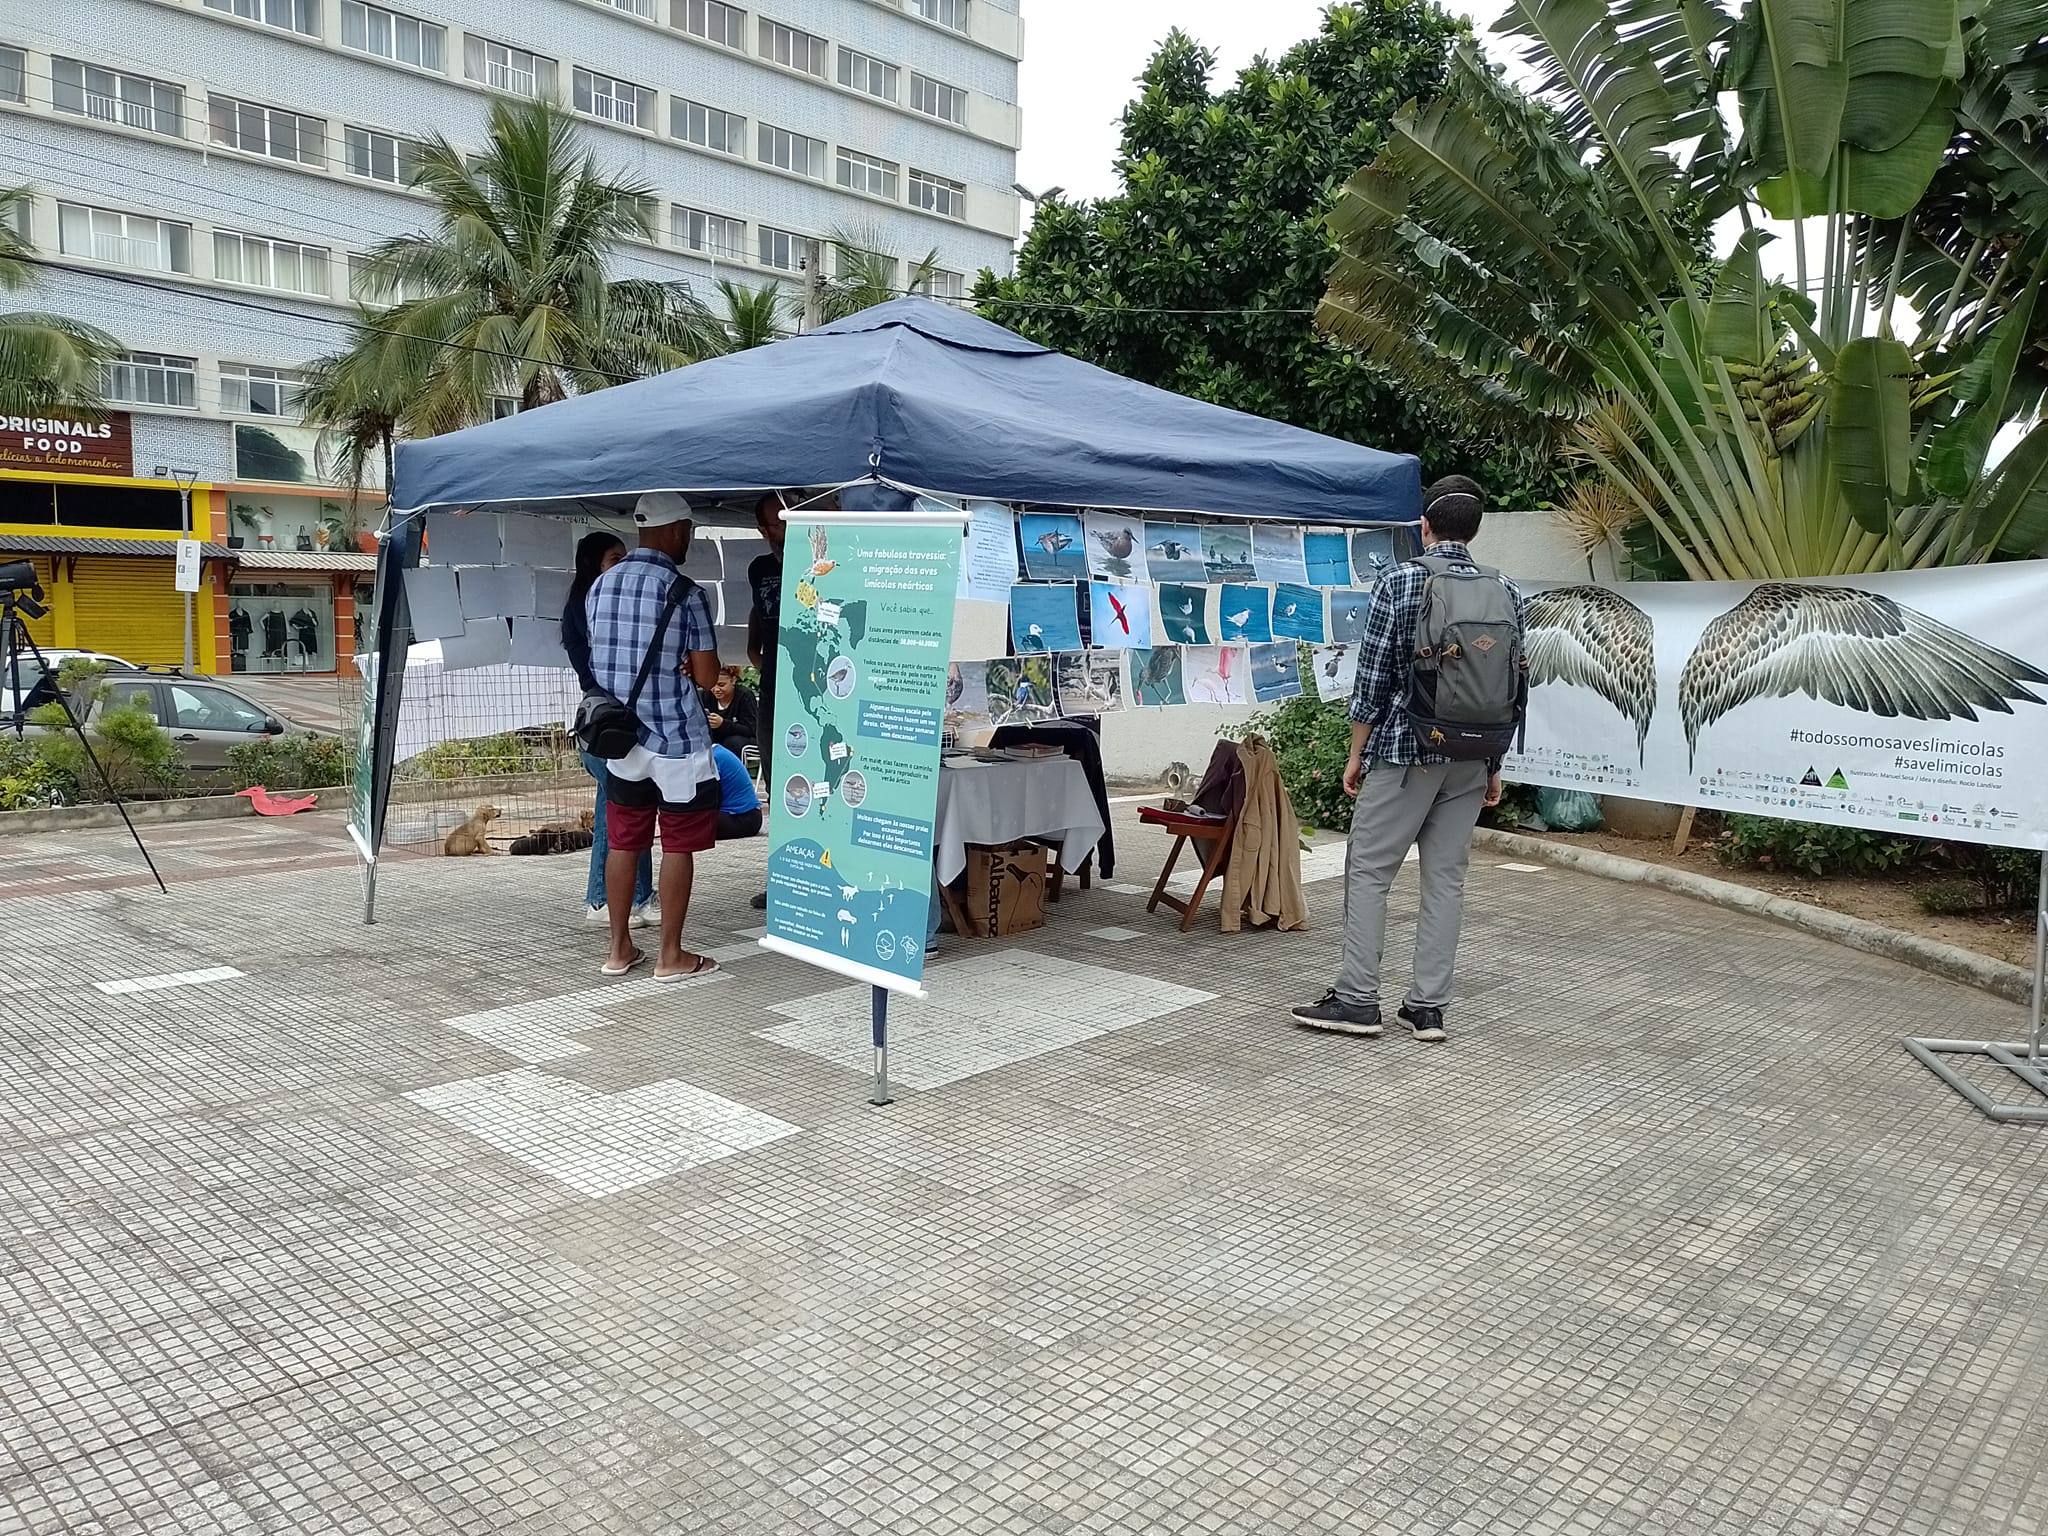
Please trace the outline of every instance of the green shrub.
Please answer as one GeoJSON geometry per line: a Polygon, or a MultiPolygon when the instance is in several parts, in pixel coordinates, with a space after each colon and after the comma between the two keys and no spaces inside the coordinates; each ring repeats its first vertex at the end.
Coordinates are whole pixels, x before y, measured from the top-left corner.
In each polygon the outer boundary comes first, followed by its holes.
{"type": "Polygon", "coordinates": [[[273,790],[296,790],[337,786],[350,781],[353,757],[346,743],[339,738],[305,733],[269,737],[265,736],[229,748],[230,775],[238,786],[261,785],[273,790]]]}
{"type": "Polygon", "coordinates": [[[1974,884],[1976,910],[2002,912],[2030,909],[2038,891],[2041,855],[2031,850],[1953,843],[1938,845],[1948,864],[1974,884]]]}
{"type": "Polygon", "coordinates": [[[32,810],[73,803],[77,797],[77,785],[51,767],[42,754],[39,739],[18,739],[11,735],[0,735],[0,811],[32,810]]]}
{"type": "Polygon", "coordinates": [[[1924,888],[1916,893],[1916,901],[1923,911],[1936,916],[1973,915],[1982,912],[1984,905],[1980,892],[1975,886],[1959,881],[1945,881],[1924,888]]]}
{"type": "Polygon", "coordinates": [[[176,745],[140,699],[90,714],[106,698],[105,666],[75,658],[64,662],[58,681],[79,718],[89,718],[90,741],[98,772],[62,704],[52,702],[30,712],[30,720],[45,732],[34,740],[37,756],[49,774],[75,790],[74,804],[104,799],[108,786],[123,797],[176,787],[183,775],[183,762],[176,745]]]}
{"type": "Polygon", "coordinates": [[[1230,734],[1237,736],[1260,735],[1268,742],[1298,818],[1305,825],[1338,830],[1349,828],[1353,801],[1343,793],[1342,780],[1351,741],[1351,724],[1343,703],[1323,703],[1308,694],[1263,711],[1230,734]]]}
{"type": "Polygon", "coordinates": [[[1724,861],[1737,867],[1768,868],[1816,876],[1867,876],[1893,874],[1918,866],[1927,859],[1929,845],[1921,840],[1862,829],[1746,815],[1730,815],[1719,851],[1724,861]]]}
{"type": "Polygon", "coordinates": [[[400,777],[409,780],[426,779],[452,781],[548,773],[574,764],[561,733],[509,732],[487,737],[441,742],[425,750],[405,764],[400,777]]]}

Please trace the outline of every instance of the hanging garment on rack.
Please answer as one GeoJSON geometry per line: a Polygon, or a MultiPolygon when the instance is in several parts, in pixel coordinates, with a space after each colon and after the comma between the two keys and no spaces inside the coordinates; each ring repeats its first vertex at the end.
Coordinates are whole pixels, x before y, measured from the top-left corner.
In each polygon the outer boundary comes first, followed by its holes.
{"type": "Polygon", "coordinates": [[[303,659],[310,661],[318,657],[321,649],[318,618],[309,608],[300,607],[290,615],[289,622],[294,637],[302,651],[303,659]]]}
{"type": "Polygon", "coordinates": [[[284,656],[287,640],[287,628],[285,616],[281,610],[272,607],[263,614],[261,622],[263,641],[262,656],[267,659],[284,656]]]}

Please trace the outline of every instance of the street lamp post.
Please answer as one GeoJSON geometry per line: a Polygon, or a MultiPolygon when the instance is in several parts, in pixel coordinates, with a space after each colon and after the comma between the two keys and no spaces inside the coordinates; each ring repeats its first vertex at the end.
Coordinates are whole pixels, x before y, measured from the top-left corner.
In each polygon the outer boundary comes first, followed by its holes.
{"type": "MultiPolygon", "coordinates": [[[[188,540],[194,536],[191,509],[191,489],[197,478],[197,471],[159,465],[153,470],[156,478],[173,480],[178,486],[181,502],[181,536],[188,540]]],[[[183,670],[188,674],[193,672],[195,658],[194,639],[195,593],[183,592],[183,670]]]]}

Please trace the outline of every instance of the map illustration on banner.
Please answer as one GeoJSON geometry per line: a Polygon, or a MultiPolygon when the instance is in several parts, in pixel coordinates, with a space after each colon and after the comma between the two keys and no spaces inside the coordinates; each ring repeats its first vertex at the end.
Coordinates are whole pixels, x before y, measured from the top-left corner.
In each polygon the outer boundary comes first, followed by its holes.
{"type": "Polygon", "coordinates": [[[1707,807],[2034,849],[2048,846],[2048,788],[2038,771],[2048,732],[2048,564],[2026,563],[1799,581],[1559,586],[1530,594],[1527,637],[1531,694],[1526,750],[1507,760],[1506,776],[1519,782],[1606,791],[1707,807]]]}
{"type": "Polygon", "coordinates": [[[775,728],[779,732],[771,795],[766,934],[777,946],[880,985],[915,988],[922,975],[932,873],[932,855],[942,723],[948,701],[952,618],[962,540],[959,526],[792,521],[780,619],[775,728]]]}

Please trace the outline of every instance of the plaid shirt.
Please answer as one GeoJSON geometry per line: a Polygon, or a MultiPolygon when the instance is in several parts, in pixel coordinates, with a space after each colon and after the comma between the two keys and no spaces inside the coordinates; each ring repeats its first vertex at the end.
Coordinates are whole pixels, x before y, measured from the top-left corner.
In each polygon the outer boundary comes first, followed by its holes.
{"type": "MultiPolygon", "coordinates": [[[[594,583],[585,601],[591,642],[591,671],[599,686],[625,702],[651,646],[663,604],[680,571],[672,560],[659,552],[638,548],[594,583]]],[[[662,651],[634,708],[640,722],[639,742],[656,756],[674,758],[702,757],[709,777],[711,734],[695,685],[684,676],[688,652],[716,650],[715,632],[706,594],[698,587],[685,598],[664,635],[662,651]]]]}
{"type": "MultiPolygon", "coordinates": [[[[1429,571],[1411,560],[1393,567],[1377,583],[1367,617],[1349,714],[1353,722],[1372,726],[1366,757],[1392,764],[1441,763],[1449,759],[1421,751],[1405,706],[1415,647],[1415,633],[1429,571]]],[[[1444,541],[1424,552],[1431,556],[1474,563],[1466,545],[1444,541]]],[[[1525,622],[1525,599],[1515,584],[1503,576],[1501,580],[1514,602],[1519,622],[1525,622]]]]}

